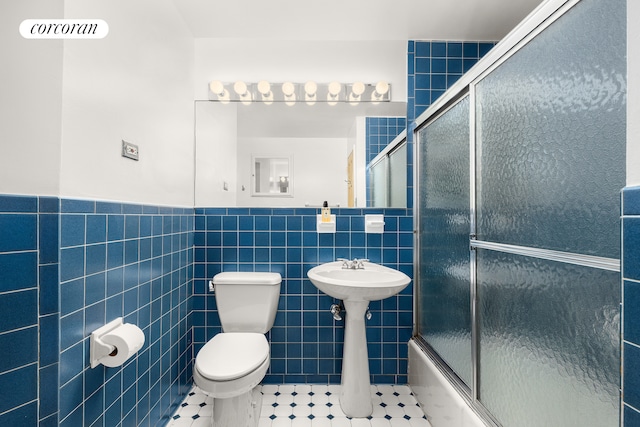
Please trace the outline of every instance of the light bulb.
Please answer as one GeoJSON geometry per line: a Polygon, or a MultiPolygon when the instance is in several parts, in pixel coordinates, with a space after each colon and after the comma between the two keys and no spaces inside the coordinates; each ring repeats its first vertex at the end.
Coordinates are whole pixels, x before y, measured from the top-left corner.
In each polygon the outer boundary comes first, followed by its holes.
{"type": "Polygon", "coordinates": [[[289,82],[285,82],[282,86],[282,90],[285,96],[289,97],[293,95],[295,91],[295,87],[293,83],[289,82]]]}
{"type": "Polygon", "coordinates": [[[234,84],[234,90],[238,95],[243,96],[247,93],[247,85],[242,81],[236,81],[234,84]]]}
{"type": "Polygon", "coordinates": [[[210,82],[209,87],[212,93],[217,94],[215,95],[222,96],[224,93],[224,84],[220,81],[215,80],[217,81],[214,81],[210,82]]]}
{"type": "Polygon", "coordinates": [[[378,95],[381,96],[385,95],[389,90],[389,84],[385,81],[381,81],[376,84],[376,88],[375,90],[378,95]]]}
{"type": "Polygon", "coordinates": [[[312,97],[316,94],[317,90],[317,85],[316,83],[312,81],[307,81],[309,82],[306,82],[304,87],[305,91],[306,94],[312,97]]]}
{"type": "Polygon", "coordinates": [[[329,83],[328,87],[328,91],[331,96],[336,97],[340,92],[342,88],[342,85],[338,82],[333,82],[329,83]]]}
{"type": "Polygon", "coordinates": [[[257,88],[260,93],[266,96],[270,95],[271,87],[270,83],[264,80],[257,82],[257,88]]]}
{"type": "Polygon", "coordinates": [[[363,94],[365,90],[365,86],[364,83],[360,82],[354,82],[352,86],[352,91],[355,96],[358,97],[363,94]]]}

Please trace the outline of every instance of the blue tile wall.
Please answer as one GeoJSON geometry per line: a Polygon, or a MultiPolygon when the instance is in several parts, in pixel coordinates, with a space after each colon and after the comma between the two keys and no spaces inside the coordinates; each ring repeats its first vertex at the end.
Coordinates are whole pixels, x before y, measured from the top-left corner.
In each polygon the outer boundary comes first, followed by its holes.
{"type": "MultiPolygon", "coordinates": [[[[59,412],[60,426],[95,425],[121,426],[158,425],[167,421],[190,387],[192,357],[190,311],[193,270],[193,209],[175,208],[81,200],[62,199],[60,216],[59,351],[59,412]],[[89,356],[89,338],[90,332],[118,317],[123,317],[125,322],[138,325],[145,333],[145,346],[119,368],[107,368],[101,365],[91,370],[89,356]]],[[[48,372],[42,372],[42,381],[54,381],[48,372]]]]}
{"type": "Polygon", "coordinates": [[[622,192],[622,275],[623,299],[622,303],[623,317],[622,329],[623,339],[623,371],[622,386],[624,427],[634,427],[640,425],[640,187],[627,187],[622,192]]]}
{"type": "MultiPolygon", "coordinates": [[[[221,329],[215,299],[207,291],[208,280],[220,271],[272,271],[282,274],[281,296],[275,324],[268,336],[271,346],[271,366],[265,379],[266,383],[338,383],[340,379],[344,322],[333,320],[328,308],[336,301],[318,291],[305,274],[313,266],[340,258],[365,258],[400,270],[412,277],[413,271],[413,242],[411,209],[366,210],[358,209],[342,209],[332,210],[337,216],[337,232],[333,234],[318,234],[315,230],[317,209],[276,208],[272,209],[230,208],[198,209],[195,214],[194,294],[193,299],[194,354],[221,329]],[[385,234],[364,234],[364,217],[365,213],[385,213],[385,234]]],[[[371,378],[374,383],[407,383],[407,343],[412,333],[412,287],[410,284],[400,295],[371,303],[372,318],[367,325],[371,378]]]]}
{"type": "Polygon", "coordinates": [[[1,195],[0,200],[0,344],[5,350],[0,367],[0,425],[58,425],[57,379],[58,371],[58,323],[59,319],[57,286],[58,274],[58,232],[59,202],[58,198],[1,195]]]}
{"type": "Polygon", "coordinates": [[[408,101],[407,118],[408,122],[412,122],[423,112],[494,46],[495,42],[478,42],[468,41],[462,42],[440,41],[409,41],[408,48],[408,101]]]}
{"type": "Polygon", "coordinates": [[[496,44],[495,42],[455,41],[408,41],[407,118],[407,148],[408,156],[407,179],[408,186],[407,191],[408,206],[413,208],[413,135],[416,125],[415,120],[423,112],[496,44]]]}

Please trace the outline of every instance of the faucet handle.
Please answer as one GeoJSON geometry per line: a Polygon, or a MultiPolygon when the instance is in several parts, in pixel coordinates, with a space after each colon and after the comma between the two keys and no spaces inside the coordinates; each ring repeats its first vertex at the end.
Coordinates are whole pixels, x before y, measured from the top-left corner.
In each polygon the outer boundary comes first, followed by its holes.
{"type": "Polygon", "coordinates": [[[342,268],[350,268],[350,266],[352,263],[353,262],[349,260],[344,258],[337,258],[337,262],[338,261],[342,262],[342,268]]]}
{"type": "Polygon", "coordinates": [[[354,259],[354,263],[358,264],[356,268],[363,269],[364,269],[364,262],[369,262],[369,259],[356,259],[358,258],[354,259]]]}

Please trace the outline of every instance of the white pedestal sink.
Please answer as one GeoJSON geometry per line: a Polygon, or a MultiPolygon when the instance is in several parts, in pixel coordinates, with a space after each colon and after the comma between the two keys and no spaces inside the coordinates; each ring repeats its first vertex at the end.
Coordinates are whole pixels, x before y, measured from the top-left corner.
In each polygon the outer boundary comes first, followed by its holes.
{"type": "Polygon", "coordinates": [[[379,300],[395,295],[401,291],[409,284],[411,279],[402,272],[378,264],[367,262],[362,263],[364,268],[355,269],[351,268],[343,268],[345,263],[338,261],[322,264],[309,270],[308,276],[313,284],[320,290],[332,297],[343,300],[347,312],[345,330],[345,337],[341,381],[341,393],[340,402],[343,412],[350,417],[367,417],[371,415],[373,409],[370,393],[370,385],[365,323],[365,315],[370,301],[379,300]]]}

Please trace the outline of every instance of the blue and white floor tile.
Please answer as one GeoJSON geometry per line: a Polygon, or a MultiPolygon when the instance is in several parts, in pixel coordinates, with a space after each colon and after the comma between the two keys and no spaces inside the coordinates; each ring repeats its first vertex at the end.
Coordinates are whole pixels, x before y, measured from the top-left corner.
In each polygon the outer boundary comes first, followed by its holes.
{"type": "MultiPolygon", "coordinates": [[[[372,416],[368,418],[349,418],[342,412],[339,402],[340,385],[298,385],[287,384],[283,385],[267,385],[261,386],[263,397],[259,427],[431,427],[408,386],[384,385],[370,386],[374,408],[372,416]]],[[[213,400],[194,387],[176,412],[168,426],[173,427],[211,427],[213,400]]]]}

